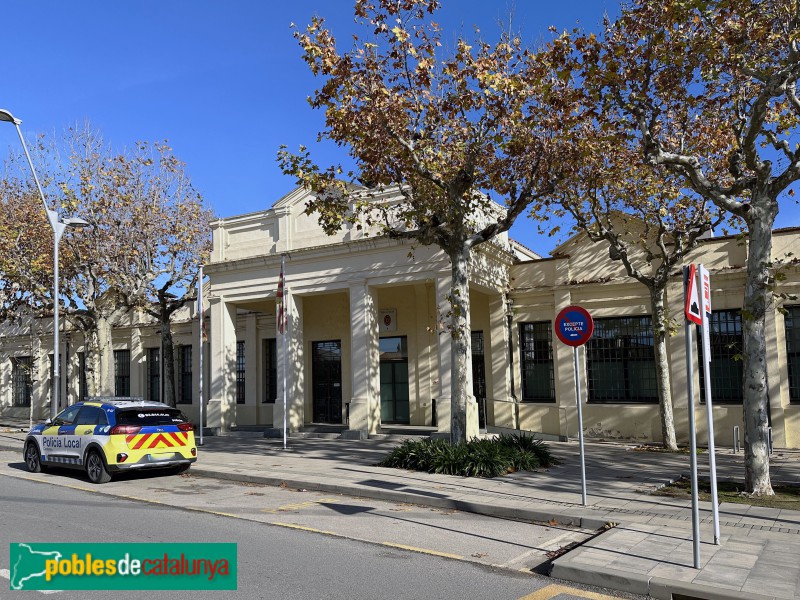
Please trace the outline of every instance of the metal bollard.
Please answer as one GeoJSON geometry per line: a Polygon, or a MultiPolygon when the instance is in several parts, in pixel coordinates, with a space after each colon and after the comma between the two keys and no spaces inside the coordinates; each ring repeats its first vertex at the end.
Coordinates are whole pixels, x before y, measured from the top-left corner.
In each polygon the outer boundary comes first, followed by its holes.
{"type": "Polygon", "coordinates": [[[739,434],[740,430],[739,426],[733,426],[733,450],[735,454],[739,452],[740,446],[740,441],[739,434]]]}

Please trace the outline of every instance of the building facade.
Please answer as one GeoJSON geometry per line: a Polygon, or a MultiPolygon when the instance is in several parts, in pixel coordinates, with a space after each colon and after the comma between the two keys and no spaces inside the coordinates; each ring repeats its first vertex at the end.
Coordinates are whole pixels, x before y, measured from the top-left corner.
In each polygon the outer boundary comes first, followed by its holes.
{"type": "MultiPolygon", "coordinates": [[[[305,215],[306,192],[298,188],[265,211],[220,220],[213,225],[213,255],[206,267],[205,306],[207,341],[203,344],[206,426],[227,430],[243,427],[282,428],[285,366],[286,421],[291,432],[312,424],[343,424],[347,437],[362,438],[390,425],[431,426],[447,432],[450,420],[450,338],[446,326],[451,275],[448,258],[438,249],[372,235],[353,226],[330,238],[321,231],[314,216],[305,215]],[[282,256],[285,261],[285,336],[276,329],[276,296],[282,256]]],[[[579,352],[584,431],[589,438],[660,441],[661,431],[656,390],[650,300],[646,289],[625,274],[622,264],[609,258],[607,249],[578,234],[557,248],[550,258],[541,258],[503,236],[475,251],[470,278],[472,365],[475,423],[491,431],[522,429],[564,439],[577,435],[577,412],[572,350],[554,336],[553,321],[561,309],[578,303],[595,318],[595,335],[579,352]]],[[[704,264],[711,272],[712,302],[711,375],[717,445],[731,446],[733,427],[742,424],[741,307],[745,277],[746,240],[725,237],[705,239],[686,261],[704,264]]],[[[0,409],[3,414],[40,418],[47,414],[53,334],[43,322],[7,325],[0,339],[0,409]]],[[[767,318],[771,425],[775,447],[800,447],[800,301],[777,299],[767,318]]],[[[137,316],[114,331],[116,393],[160,399],[163,377],[157,325],[137,316]]],[[[176,392],[180,407],[195,421],[199,420],[200,326],[193,306],[175,315],[176,392]]],[[[688,441],[685,340],[682,326],[668,340],[673,407],[679,441],[688,441]]],[[[72,403],[82,395],[83,345],[79,335],[67,333],[62,360],[63,398],[72,403]]],[[[676,272],[667,289],[670,316],[677,325],[683,324],[683,283],[676,272]]],[[[800,266],[790,260],[782,269],[776,293],[800,295],[800,266]]],[[[773,257],[780,260],[799,244],[800,229],[776,230],[773,257]]],[[[704,406],[696,403],[699,441],[706,436],[704,406]]],[[[702,377],[695,363],[692,376],[699,391],[702,377]]]]}

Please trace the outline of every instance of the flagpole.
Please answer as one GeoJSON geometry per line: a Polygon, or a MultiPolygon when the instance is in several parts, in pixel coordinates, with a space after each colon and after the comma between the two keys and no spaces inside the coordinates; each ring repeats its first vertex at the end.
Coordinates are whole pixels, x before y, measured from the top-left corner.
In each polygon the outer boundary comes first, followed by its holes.
{"type": "Polygon", "coordinates": [[[199,419],[199,445],[203,447],[204,443],[203,437],[204,423],[203,374],[203,364],[204,346],[203,342],[204,324],[203,289],[203,266],[201,265],[199,270],[198,281],[198,303],[199,325],[199,419]]]}
{"type": "MultiPolygon", "coordinates": [[[[281,297],[280,325],[280,329],[282,333],[283,379],[283,445],[284,451],[287,447],[287,371],[286,336],[285,300],[281,297]]],[[[285,281],[284,277],[285,267],[285,254],[283,254],[281,260],[281,272],[280,276],[281,280],[281,291],[285,296],[285,281]]]]}

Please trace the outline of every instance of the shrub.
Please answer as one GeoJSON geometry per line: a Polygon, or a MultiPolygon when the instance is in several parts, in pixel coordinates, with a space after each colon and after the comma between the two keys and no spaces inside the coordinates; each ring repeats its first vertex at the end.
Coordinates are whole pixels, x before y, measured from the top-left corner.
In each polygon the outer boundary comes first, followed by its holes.
{"type": "Polygon", "coordinates": [[[407,440],[389,453],[379,466],[421,471],[440,474],[493,478],[516,470],[532,470],[542,466],[551,466],[555,461],[545,443],[527,434],[503,435],[496,439],[474,439],[464,444],[452,445],[447,440],[439,439],[407,440]]]}
{"type": "MultiPolygon", "coordinates": [[[[530,454],[534,456],[538,466],[545,467],[550,467],[557,463],[549,448],[543,440],[537,439],[534,434],[521,433],[519,434],[501,434],[498,439],[499,443],[521,454],[530,454]]],[[[521,470],[529,470],[523,467],[520,467],[521,470]]]]}

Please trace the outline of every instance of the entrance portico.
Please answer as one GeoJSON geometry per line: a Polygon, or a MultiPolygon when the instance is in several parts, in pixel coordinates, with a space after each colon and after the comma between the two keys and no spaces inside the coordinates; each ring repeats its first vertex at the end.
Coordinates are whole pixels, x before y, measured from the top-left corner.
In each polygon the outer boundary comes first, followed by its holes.
{"type": "MultiPolygon", "coordinates": [[[[283,427],[283,372],[286,365],[287,426],[291,432],[311,424],[347,424],[346,437],[360,438],[379,433],[382,423],[432,426],[446,433],[450,427],[451,333],[446,324],[450,310],[451,277],[449,259],[436,247],[413,247],[407,242],[346,230],[337,237],[322,236],[315,221],[304,212],[306,193],[299,189],[281,200],[270,210],[219,221],[214,226],[214,252],[205,272],[210,276],[209,305],[210,316],[211,378],[208,425],[223,430],[245,426],[283,427]],[[288,318],[285,343],[275,326],[275,299],[282,254],[285,258],[285,308],[288,318]]],[[[504,338],[502,315],[490,314],[502,306],[509,265],[514,257],[494,245],[489,251],[474,253],[471,321],[481,326],[475,337],[483,344],[480,385],[483,396],[503,389],[495,383],[497,373],[504,379],[502,367],[493,367],[506,356],[495,357],[496,337],[504,338]]],[[[473,395],[468,403],[470,436],[478,434],[478,406],[473,395]]]]}

